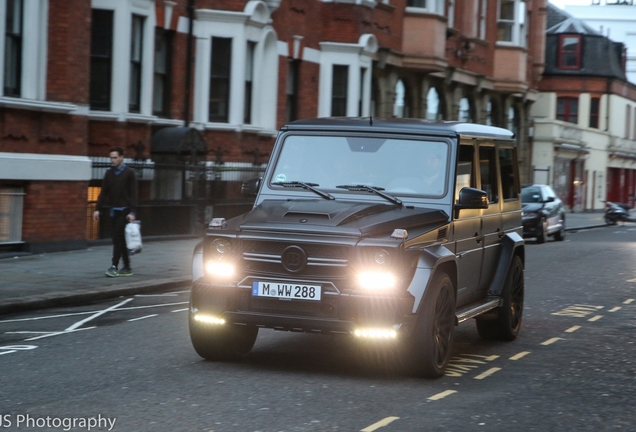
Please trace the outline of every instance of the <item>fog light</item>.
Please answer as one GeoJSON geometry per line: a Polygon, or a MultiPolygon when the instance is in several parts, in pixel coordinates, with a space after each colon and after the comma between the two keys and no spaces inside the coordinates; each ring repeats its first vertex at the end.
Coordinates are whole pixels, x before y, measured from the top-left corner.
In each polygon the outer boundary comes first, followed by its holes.
{"type": "Polygon", "coordinates": [[[372,329],[356,329],[353,334],[357,337],[371,339],[395,339],[397,336],[397,332],[393,329],[389,328],[385,329],[376,329],[370,328],[372,329]]]}
{"type": "Polygon", "coordinates": [[[206,269],[209,274],[214,276],[226,278],[231,277],[234,273],[234,265],[228,263],[211,261],[207,263],[206,269]]]}
{"type": "Polygon", "coordinates": [[[363,272],[358,275],[358,283],[360,287],[365,289],[372,290],[376,290],[389,289],[395,287],[396,280],[392,273],[384,272],[363,272]]]}
{"type": "Polygon", "coordinates": [[[197,313],[194,317],[195,321],[197,321],[208,324],[221,325],[225,324],[225,320],[221,318],[218,318],[213,316],[198,314],[197,313]]]}

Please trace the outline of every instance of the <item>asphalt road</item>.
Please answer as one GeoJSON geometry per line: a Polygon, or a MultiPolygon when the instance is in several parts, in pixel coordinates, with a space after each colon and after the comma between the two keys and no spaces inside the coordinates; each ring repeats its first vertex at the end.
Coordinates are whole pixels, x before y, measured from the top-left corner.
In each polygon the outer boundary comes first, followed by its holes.
{"type": "Polygon", "coordinates": [[[187,327],[187,291],[151,296],[125,297],[95,304],[4,316],[0,321],[0,430],[35,431],[87,430],[91,419],[102,424],[89,430],[140,431],[395,431],[576,431],[635,430],[636,412],[633,407],[636,381],[636,228],[624,226],[569,233],[565,242],[528,243],[526,265],[526,303],[521,337],[510,343],[481,341],[471,320],[456,330],[454,357],[445,377],[437,380],[422,380],[399,375],[382,361],[358,350],[344,338],[262,331],[251,354],[241,363],[217,363],[200,360],[190,345],[187,327]],[[65,426],[75,418],[75,428],[65,426]]]}

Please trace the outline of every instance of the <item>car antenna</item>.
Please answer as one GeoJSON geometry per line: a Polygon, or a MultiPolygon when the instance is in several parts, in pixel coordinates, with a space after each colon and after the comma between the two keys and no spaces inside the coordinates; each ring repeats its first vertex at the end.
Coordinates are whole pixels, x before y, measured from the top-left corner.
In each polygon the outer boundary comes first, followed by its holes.
{"type": "Polygon", "coordinates": [[[371,126],[373,125],[373,119],[371,115],[369,118],[370,127],[371,126]]]}

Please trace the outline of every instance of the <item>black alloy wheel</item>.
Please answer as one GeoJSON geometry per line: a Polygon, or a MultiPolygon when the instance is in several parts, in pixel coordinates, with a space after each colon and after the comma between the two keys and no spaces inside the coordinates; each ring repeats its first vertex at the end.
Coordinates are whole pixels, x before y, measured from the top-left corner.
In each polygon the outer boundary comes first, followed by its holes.
{"type": "Polygon", "coordinates": [[[515,255],[512,260],[501,295],[502,299],[502,305],[497,311],[497,315],[495,319],[485,318],[481,319],[478,317],[476,321],[478,333],[482,339],[491,340],[511,341],[515,339],[520,331],[523,313],[524,293],[524,273],[523,262],[519,256],[515,255]]]}
{"type": "Polygon", "coordinates": [[[456,323],[455,310],[455,294],[452,282],[449,276],[443,272],[436,272],[425,295],[413,337],[410,356],[410,372],[414,375],[426,378],[437,378],[443,375],[451,357],[454,328],[456,323]]]}

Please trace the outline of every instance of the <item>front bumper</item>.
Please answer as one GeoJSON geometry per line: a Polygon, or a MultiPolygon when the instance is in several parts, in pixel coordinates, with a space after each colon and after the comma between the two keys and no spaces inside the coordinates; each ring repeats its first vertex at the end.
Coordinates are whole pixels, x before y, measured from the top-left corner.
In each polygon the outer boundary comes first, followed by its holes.
{"type": "Polygon", "coordinates": [[[383,296],[369,296],[324,292],[321,301],[283,300],[276,298],[268,298],[252,297],[251,290],[244,287],[215,285],[202,280],[193,283],[191,295],[191,313],[208,315],[220,318],[229,324],[248,325],[279,330],[328,334],[350,334],[361,329],[392,329],[403,333],[411,329],[416,316],[412,314],[414,299],[407,293],[407,297],[383,296]]]}
{"type": "Polygon", "coordinates": [[[523,230],[523,237],[535,237],[541,233],[543,229],[542,224],[540,218],[530,218],[522,220],[523,230]]]}

